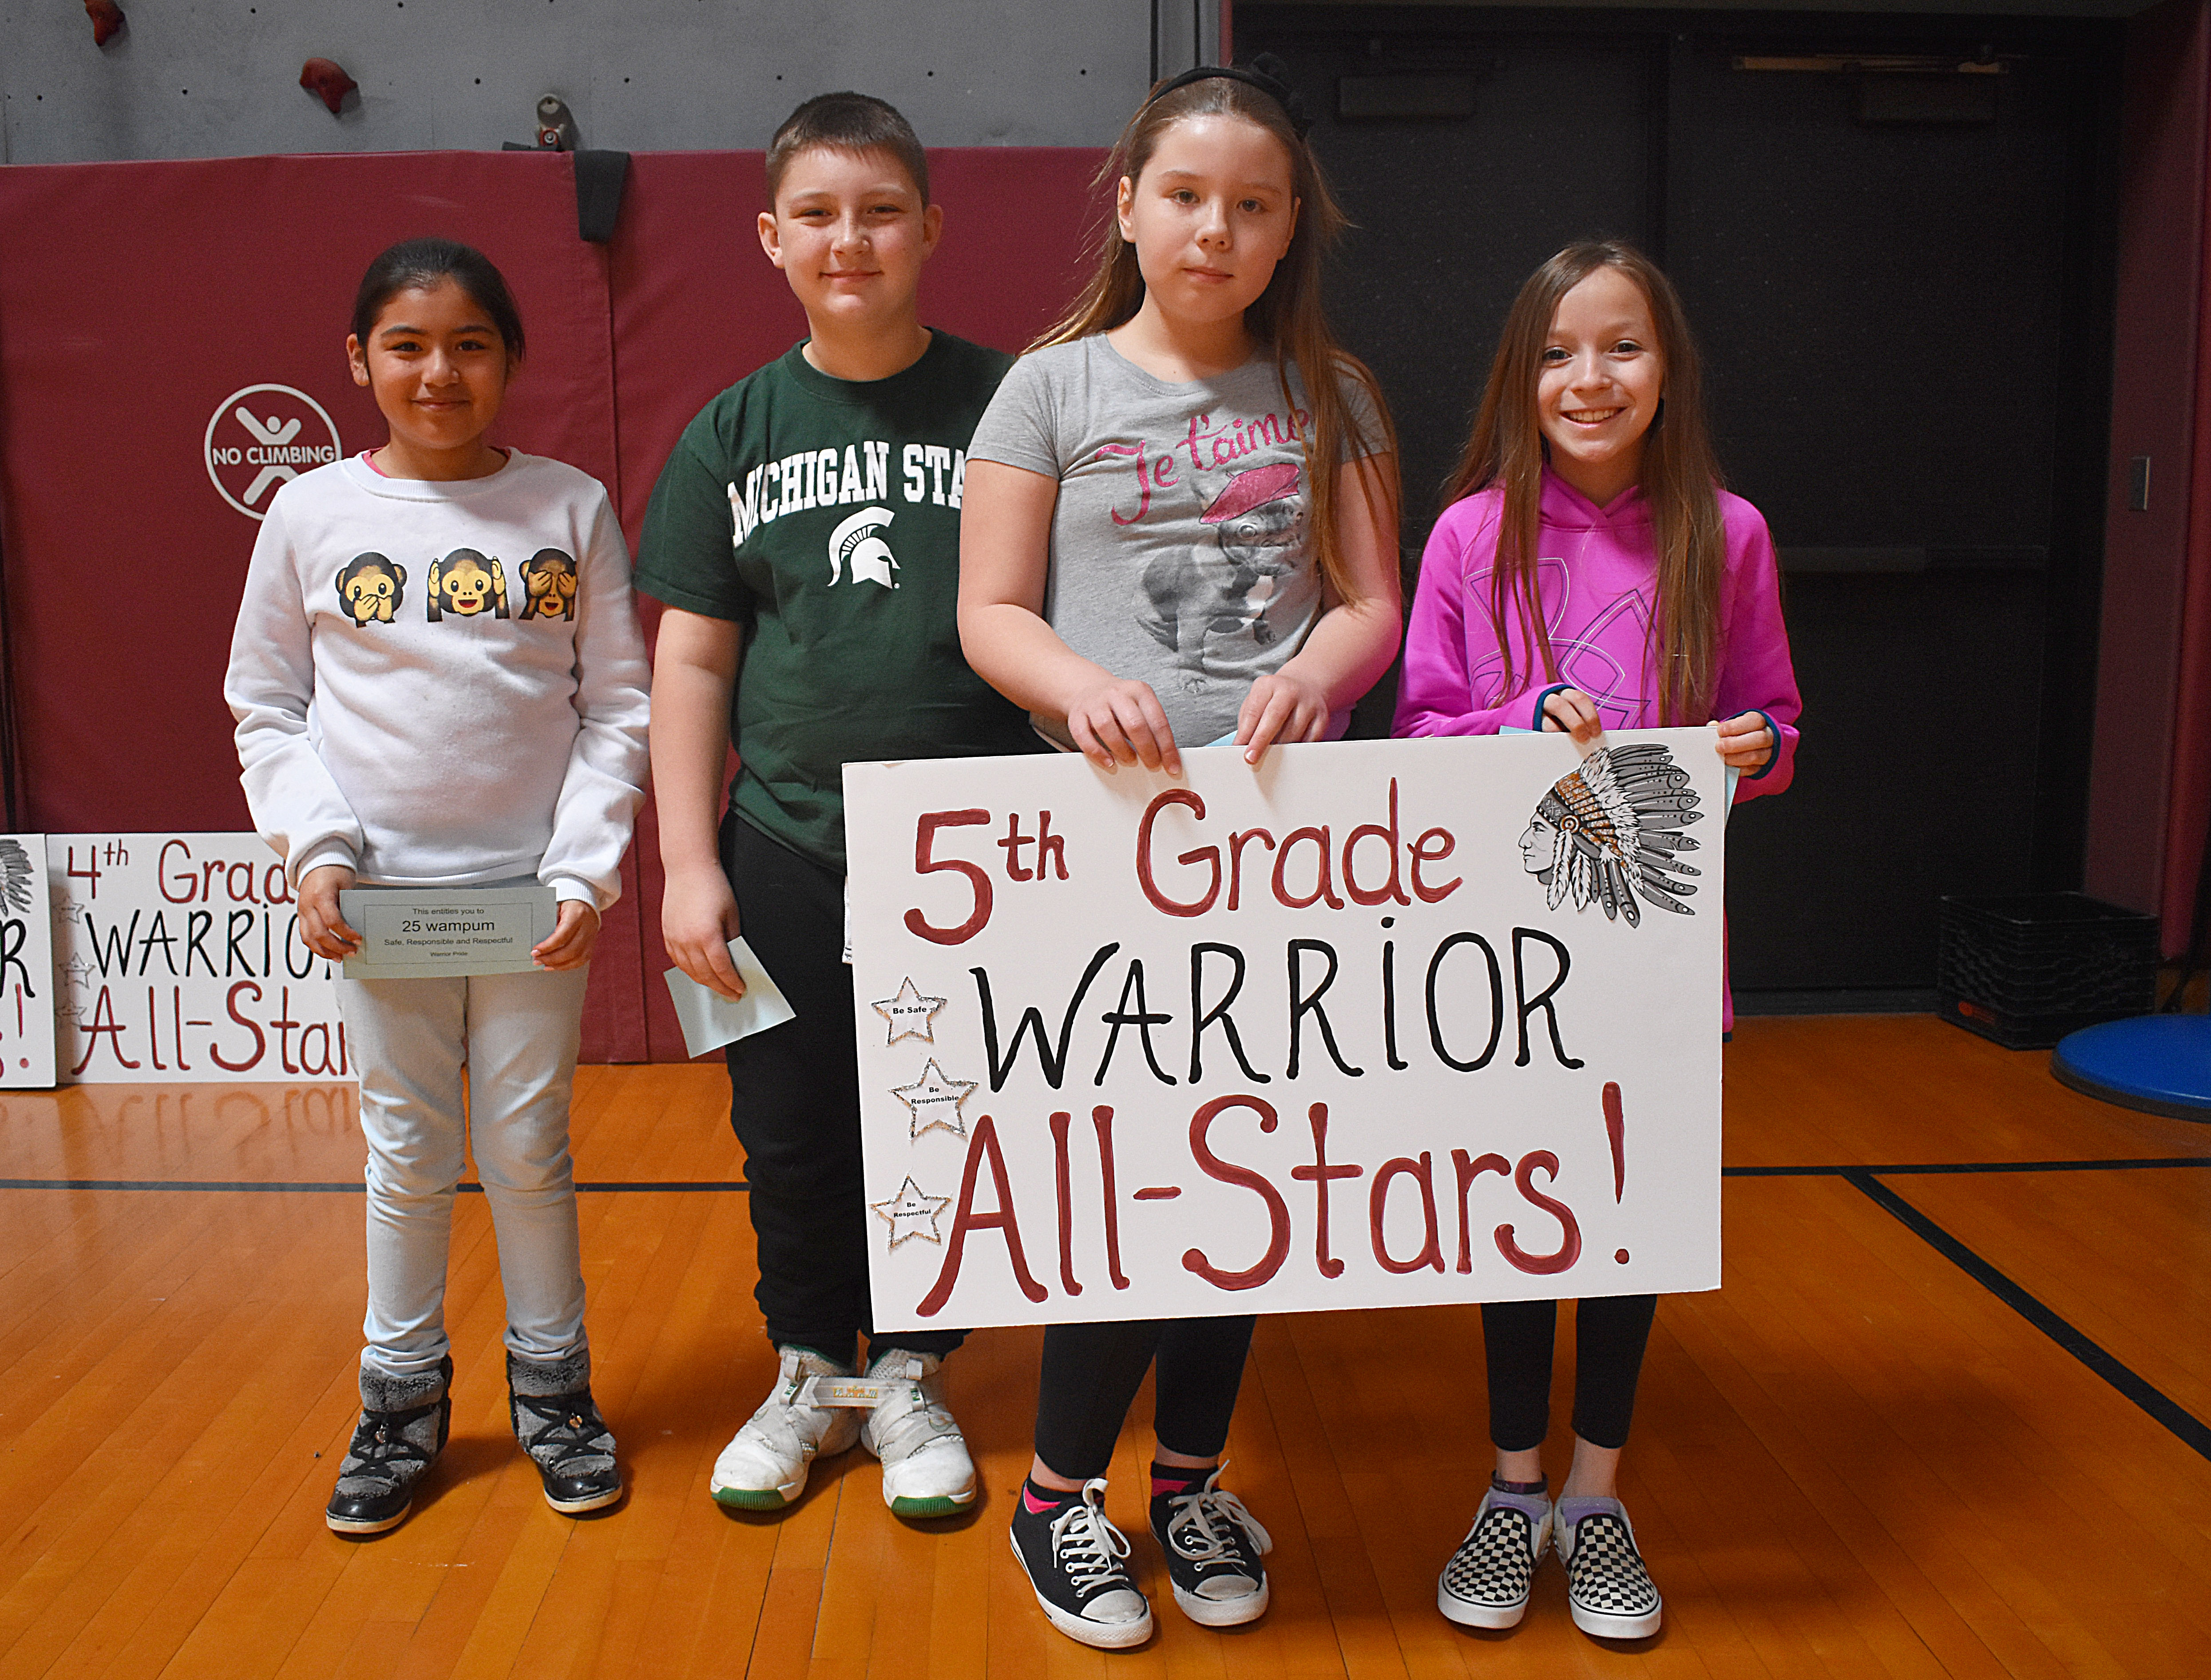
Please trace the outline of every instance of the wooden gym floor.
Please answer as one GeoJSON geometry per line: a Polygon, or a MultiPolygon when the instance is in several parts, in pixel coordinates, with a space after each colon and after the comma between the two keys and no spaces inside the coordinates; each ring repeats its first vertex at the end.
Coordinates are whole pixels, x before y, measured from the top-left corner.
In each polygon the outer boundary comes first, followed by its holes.
{"type": "MultiPolygon", "coordinates": [[[[1160,1633],[1145,1651],[1108,1659],[1049,1631],[1009,1556],[1003,1531],[1027,1456],[1037,1331],[980,1332],[954,1365],[953,1393],[984,1477],[980,1513],[933,1534],[891,1519],[864,1454],[831,1465],[780,1521],[724,1514],[705,1494],[714,1454],[766,1389],[772,1365],[751,1302],[750,1232],[716,1068],[593,1067],[579,1077],[575,1124],[599,1399],[621,1433],[632,1496],[610,1519],[581,1523],[552,1514],[506,1432],[499,1343],[502,1304],[483,1201],[461,1201],[449,1308],[459,1372],[452,1444],[406,1525],[366,1544],[333,1537],[320,1515],[352,1419],[360,1286],[360,1143],[344,1088],[95,1087],[0,1101],[0,1675],[380,1677],[1161,1675],[2206,1677],[2211,1653],[2211,1128],[2098,1106],[2056,1085],[2041,1055],[2007,1053],[1926,1016],[1747,1021],[1728,1055],[1727,1287],[1662,1304],[1624,1489],[1668,1611],[1655,1641],[1602,1647],[1571,1627],[1559,1568],[1547,1562],[1528,1621],[1509,1635],[1457,1631],[1433,1610],[1434,1576],[1469,1519],[1486,1469],[1477,1313],[1472,1307],[1263,1319],[1230,1449],[1233,1483],[1275,1534],[1273,1610],[1251,1629],[1208,1633],[1171,1608],[1142,1520],[1140,1440],[1124,1436],[1112,1501],[1160,1604],[1160,1633]]],[[[1572,1337],[1562,1334],[1556,1440],[1564,1437],[1572,1337]]]]}

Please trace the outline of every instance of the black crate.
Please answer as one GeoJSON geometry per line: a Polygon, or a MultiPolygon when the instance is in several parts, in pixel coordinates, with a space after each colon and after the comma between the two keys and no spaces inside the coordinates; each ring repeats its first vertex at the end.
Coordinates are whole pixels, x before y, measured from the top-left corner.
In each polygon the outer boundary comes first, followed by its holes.
{"type": "Polygon", "coordinates": [[[2160,947],[2159,919],[2070,892],[1981,897],[1943,897],[1937,973],[1938,1009],[1942,1017],[2013,1049],[2049,1047],[2075,1030],[2102,1022],[2145,1014],[2153,1009],[2160,947]]]}

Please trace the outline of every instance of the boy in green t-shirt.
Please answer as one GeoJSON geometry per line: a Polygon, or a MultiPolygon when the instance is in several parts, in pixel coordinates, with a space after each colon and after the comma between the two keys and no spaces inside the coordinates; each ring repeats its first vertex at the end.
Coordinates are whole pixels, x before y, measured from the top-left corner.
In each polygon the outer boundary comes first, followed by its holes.
{"type": "Polygon", "coordinates": [[[920,324],[916,287],[942,221],[928,195],[927,159],[906,120],[882,100],[843,92],[807,100],[779,129],[770,148],[760,242],[806,310],[811,337],[711,401],[685,431],[654,489],[639,553],[636,586],[667,604],[656,652],[651,741],[665,878],[663,927],[668,953],[691,978],[734,998],[742,989],[725,945],[740,930],[790,1000],[797,1019],[729,1046],[732,1124],[745,1149],[766,1331],[781,1356],[775,1387],[718,1459],[710,1489],[725,1505],[778,1509],[799,1496],[813,1459],[861,1441],[882,1460],[884,1499],[902,1517],[952,1515],[974,1499],[974,1470],[936,1374],[962,1331],[871,1333],[851,973],[845,955],[842,767],[845,761],[1032,751],[1026,719],[968,670],[956,630],[957,553],[967,440],[1011,359],[920,324]],[[866,1374],[887,1380],[872,1409],[814,1405],[809,1379],[853,1376],[861,1333],[870,1333],[866,1374]],[[733,741],[742,763],[718,833],[722,771],[733,741]]]}

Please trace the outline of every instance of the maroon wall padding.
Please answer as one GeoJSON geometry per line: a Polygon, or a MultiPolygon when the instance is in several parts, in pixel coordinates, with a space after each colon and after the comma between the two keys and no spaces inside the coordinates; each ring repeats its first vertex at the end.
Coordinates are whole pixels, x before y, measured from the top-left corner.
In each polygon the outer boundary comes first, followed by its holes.
{"type": "Polygon", "coordinates": [[[2202,338],[2200,290],[2205,277],[2207,103],[2211,89],[2211,27],[2204,0],[2172,0],[2129,21],[2125,66],[2123,183],[2117,263],[2111,451],[2086,882],[2091,894],[2140,911],[2161,913],[2168,955],[2184,944],[2202,834],[2203,785],[2194,774],[2211,745],[2196,726],[2193,767],[2183,746],[2180,689],[2191,548],[2199,565],[2211,563],[2211,521],[2191,511],[2211,490],[2211,464],[2202,458],[2211,379],[2194,374],[2202,338]],[[2147,510],[2130,508],[2131,462],[2141,456],[2152,461],[2147,510]]]}
{"type": "MultiPolygon", "coordinates": [[[[2198,225],[2207,243],[2196,272],[2198,285],[2207,290],[2198,300],[2190,490],[2187,550],[2172,722],[2172,752],[2161,911],[2166,951],[2172,955],[2184,950],[2190,937],[2211,816],[2211,332],[2204,329],[2211,318],[2211,203],[2207,203],[2198,225]]],[[[2211,67],[2200,68],[2199,98],[2211,93],[2211,67]]],[[[2201,191],[2211,200],[2211,160],[2206,160],[2201,191]]]]}
{"type": "MultiPolygon", "coordinates": [[[[634,546],[655,480],[685,425],[712,396],[806,336],[805,318],[784,279],[761,252],[756,225],[765,191],[762,153],[659,153],[635,157],[611,258],[621,513],[634,546]]],[[[956,149],[930,152],[932,195],[945,210],[943,238],[924,272],[920,308],[924,322],[984,344],[1017,352],[1063,310],[1079,284],[1091,202],[1088,186],[1103,154],[1079,149],[956,149]]],[[[683,1046],[661,975],[669,965],[657,936],[661,876],[654,816],[649,808],[631,856],[641,876],[643,1002],[651,1060],[683,1060],[683,1046]]]]}
{"type": "MultiPolygon", "coordinates": [[[[60,833],[249,827],[220,688],[240,582],[258,524],[221,500],[203,458],[209,420],[230,394],[261,383],[295,387],[327,409],[348,453],[384,440],[373,403],[352,385],[342,350],[353,292],[369,258],[395,239],[436,233],[478,245],[500,264],[518,297],[531,348],[494,437],[578,464],[608,484],[633,543],[658,469],[684,423],[715,392],[803,336],[803,315],[757,245],[760,153],[639,155],[614,243],[603,249],[578,240],[571,161],[545,154],[414,154],[15,167],[0,171],[0,523],[29,828],[60,833]]],[[[978,341],[1016,349],[1063,306],[1075,282],[1094,151],[972,149],[932,155],[947,234],[923,282],[924,319],[978,341]]],[[[682,1052],[661,979],[657,839],[648,806],[594,966],[584,1052],[590,1060],[681,1059],[682,1052]]]]}

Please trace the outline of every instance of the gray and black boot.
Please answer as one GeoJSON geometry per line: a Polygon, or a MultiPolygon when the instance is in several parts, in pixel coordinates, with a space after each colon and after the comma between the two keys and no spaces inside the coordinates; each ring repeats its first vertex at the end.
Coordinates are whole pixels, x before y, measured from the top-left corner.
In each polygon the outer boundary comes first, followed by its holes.
{"type": "Polygon", "coordinates": [[[416,1487],[440,1454],[448,1437],[452,1362],[447,1356],[434,1373],[393,1377],[363,1368],[358,1379],[363,1409],[348,1449],[325,1515],[329,1527],[338,1533],[365,1536],[383,1533],[398,1525],[409,1513],[416,1487]]]}
{"type": "Polygon", "coordinates": [[[512,1416],[518,1440],[539,1470],[548,1505],[563,1514],[578,1514],[607,1507],[621,1499],[624,1489],[615,1459],[615,1440],[597,1410],[590,1391],[590,1355],[585,1348],[560,1360],[548,1362],[526,1362],[509,1351],[506,1361],[512,1416]]]}

